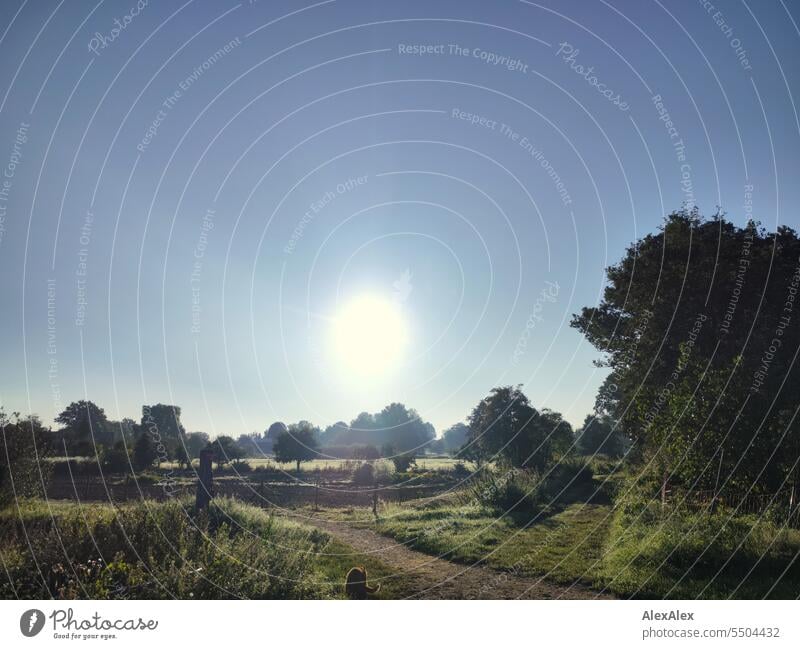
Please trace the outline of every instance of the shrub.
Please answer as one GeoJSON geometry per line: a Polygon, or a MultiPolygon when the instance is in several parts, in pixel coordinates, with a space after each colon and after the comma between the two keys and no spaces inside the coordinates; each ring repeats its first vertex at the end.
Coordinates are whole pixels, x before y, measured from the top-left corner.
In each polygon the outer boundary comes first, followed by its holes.
{"type": "Polygon", "coordinates": [[[379,484],[389,484],[392,479],[392,474],[389,465],[385,462],[378,462],[374,464],[375,468],[375,481],[379,484]]]}
{"type": "Polygon", "coordinates": [[[374,484],[375,480],[375,471],[373,465],[370,463],[365,462],[358,466],[353,473],[352,479],[355,484],[364,486],[374,484]]]}
{"type": "Polygon", "coordinates": [[[119,441],[112,448],[104,448],[101,453],[103,470],[109,473],[126,473],[130,472],[130,466],[129,457],[123,442],[119,441]]]}
{"type": "Polygon", "coordinates": [[[241,460],[236,460],[231,463],[230,467],[235,474],[244,474],[252,472],[252,467],[247,461],[241,460]]]}
{"type": "Polygon", "coordinates": [[[483,506],[502,513],[523,512],[530,513],[541,510],[539,494],[540,480],[535,472],[511,469],[500,474],[485,468],[470,486],[470,491],[474,500],[483,506]]]}
{"type": "Polygon", "coordinates": [[[395,468],[395,472],[401,473],[409,471],[412,466],[416,464],[416,459],[414,455],[409,453],[404,453],[391,456],[391,460],[395,468]]]}
{"type": "Polygon", "coordinates": [[[541,491],[541,496],[549,502],[570,502],[576,500],[588,499],[595,489],[592,468],[580,457],[571,457],[562,460],[547,472],[541,491]]]}

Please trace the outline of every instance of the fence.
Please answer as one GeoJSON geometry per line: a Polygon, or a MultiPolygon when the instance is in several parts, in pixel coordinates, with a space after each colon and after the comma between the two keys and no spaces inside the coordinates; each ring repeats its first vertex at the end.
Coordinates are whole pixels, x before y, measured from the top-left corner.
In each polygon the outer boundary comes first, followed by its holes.
{"type": "Polygon", "coordinates": [[[739,514],[762,516],[767,515],[776,522],[792,527],[800,527],[800,503],[798,503],[798,489],[794,486],[774,493],[762,494],[755,494],[747,492],[726,492],[718,493],[713,490],[684,491],[662,488],[661,497],[665,505],[683,504],[692,509],[712,509],[719,506],[734,510],[739,514]]]}
{"type": "MultiPolygon", "coordinates": [[[[282,507],[313,504],[319,507],[373,506],[375,493],[382,503],[399,503],[420,498],[435,496],[451,488],[451,484],[432,484],[408,486],[392,486],[364,487],[342,482],[332,483],[281,483],[221,478],[213,481],[213,493],[215,497],[233,497],[263,507],[275,506],[282,507]]],[[[48,498],[87,501],[123,502],[145,498],[156,500],[164,500],[183,497],[194,497],[197,488],[195,481],[165,482],[136,481],[131,479],[114,482],[103,482],[94,477],[77,477],[73,480],[59,479],[52,480],[48,490],[48,498]]]]}

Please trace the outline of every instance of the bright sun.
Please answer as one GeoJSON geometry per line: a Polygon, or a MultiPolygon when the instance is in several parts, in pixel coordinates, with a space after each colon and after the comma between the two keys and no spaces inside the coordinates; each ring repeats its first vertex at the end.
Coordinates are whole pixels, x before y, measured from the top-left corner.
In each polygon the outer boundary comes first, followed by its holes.
{"type": "Polygon", "coordinates": [[[333,321],[332,334],[332,347],[339,365],[345,367],[355,375],[372,377],[387,373],[398,365],[403,356],[408,339],[406,324],[400,309],[394,302],[375,295],[362,295],[351,300],[342,307],[333,321]]]}

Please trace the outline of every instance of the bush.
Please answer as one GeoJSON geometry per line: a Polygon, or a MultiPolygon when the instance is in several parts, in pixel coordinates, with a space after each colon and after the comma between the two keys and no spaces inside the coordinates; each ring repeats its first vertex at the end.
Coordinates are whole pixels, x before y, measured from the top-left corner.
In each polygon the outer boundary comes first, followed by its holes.
{"type": "Polygon", "coordinates": [[[252,472],[252,467],[247,461],[241,460],[234,460],[230,465],[232,471],[236,474],[246,474],[252,472]]]}
{"type": "Polygon", "coordinates": [[[548,502],[571,502],[577,500],[586,500],[591,497],[596,488],[594,484],[592,468],[580,457],[571,457],[562,460],[547,472],[541,491],[541,496],[548,502]]]}
{"type": "Polygon", "coordinates": [[[104,471],[113,474],[118,474],[129,473],[131,468],[128,454],[123,443],[119,442],[110,448],[104,448],[101,455],[102,466],[104,471]]]}
{"type": "Polygon", "coordinates": [[[416,459],[414,455],[409,453],[404,453],[391,456],[391,460],[395,468],[395,472],[402,473],[409,471],[412,466],[416,464],[416,459]]]}
{"type": "Polygon", "coordinates": [[[352,477],[354,483],[362,486],[373,485],[375,481],[375,471],[373,465],[365,462],[359,465],[355,470],[352,477]]]}
{"type": "Polygon", "coordinates": [[[524,512],[529,513],[541,511],[539,492],[540,482],[539,476],[535,472],[520,470],[509,470],[498,475],[493,470],[486,469],[470,484],[470,491],[474,500],[483,506],[501,513],[524,512]]]}
{"type": "Polygon", "coordinates": [[[51,464],[53,477],[71,479],[80,476],[99,476],[100,472],[99,467],[95,459],[68,459],[60,457],[52,458],[51,464]]]}
{"type": "Polygon", "coordinates": [[[375,481],[379,484],[389,484],[392,480],[392,474],[389,465],[385,462],[378,462],[374,464],[375,468],[375,481]]]}

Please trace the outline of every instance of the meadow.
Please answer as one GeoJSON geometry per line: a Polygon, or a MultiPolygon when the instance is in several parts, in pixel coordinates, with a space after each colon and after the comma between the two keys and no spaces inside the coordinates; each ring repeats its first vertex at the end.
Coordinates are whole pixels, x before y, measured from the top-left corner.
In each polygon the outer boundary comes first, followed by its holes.
{"type": "MultiPolygon", "coordinates": [[[[353,563],[365,564],[377,578],[394,572],[375,558],[363,556],[323,531],[270,515],[265,510],[230,499],[217,499],[207,511],[197,512],[192,501],[141,501],[116,507],[108,504],[27,500],[0,510],[0,597],[7,599],[83,598],[102,599],[227,599],[231,598],[326,599],[343,597],[342,577],[353,563]]],[[[404,597],[410,592],[397,577],[384,587],[381,597],[404,597]]]]}
{"type": "MultiPolygon", "coordinates": [[[[241,489],[234,498],[221,496],[232,486],[254,484],[228,470],[218,477],[220,492],[207,511],[197,511],[189,494],[141,500],[139,494],[113,491],[112,477],[86,476],[80,480],[99,489],[94,501],[75,500],[68,491],[59,499],[27,498],[0,510],[0,595],[6,598],[342,598],[344,576],[353,565],[367,566],[371,582],[381,584],[380,598],[408,598],[448,581],[447,597],[513,596],[548,583],[559,597],[710,598],[793,598],[800,590],[800,531],[771,513],[744,515],[722,504],[711,511],[660,501],[618,460],[572,456],[542,475],[485,466],[473,474],[452,461],[424,460],[407,472],[388,475],[401,483],[421,479],[432,487],[425,495],[400,502],[388,497],[391,486],[358,486],[354,481],[364,462],[306,463],[300,475],[287,470],[288,481],[266,489],[241,489]],[[317,468],[335,472],[338,500],[331,506],[311,488],[317,468]],[[517,580],[517,591],[488,594],[481,589],[487,579],[517,580]],[[296,497],[279,502],[276,494],[291,493],[296,497]],[[451,580],[449,570],[472,577],[451,580]],[[101,501],[107,487],[115,503],[101,501]],[[430,574],[418,572],[429,561],[430,574]]],[[[124,480],[148,485],[158,493],[158,478],[178,470],[164,466],[124,480]]],[[[194,471],[184,469],[184,482],[191,484],[194,471]]],[[[277,471],[275,464],[262,463],[262,470],[277,471]]]]}

